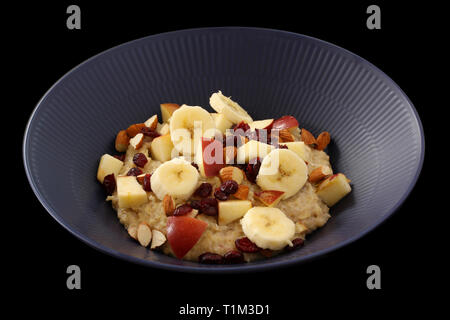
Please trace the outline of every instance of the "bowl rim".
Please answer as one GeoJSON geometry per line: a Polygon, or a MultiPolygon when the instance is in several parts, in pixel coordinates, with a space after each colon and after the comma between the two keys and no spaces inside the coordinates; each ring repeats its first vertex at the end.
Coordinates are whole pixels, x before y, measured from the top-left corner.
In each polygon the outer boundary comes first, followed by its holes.
{"type": "Polygon", "coordinates": [[[421,173],[425,155],[425,140],[423,126],[419,115],[414,105],[405,93],[387,74],[367,60],[348,50],[330,42],[306,35],[289,31],[269,28],[233,26],[209,27],[183,29],[146,36],[122,43],[100,52],[76,65],[60,77],[44,94],[37,103],[30,116],[25,128],[22,148],[23,164],[28,181],[36,197],[49,214],[64,228],[77,238],[91,247],[108,255],[130,262],[145,266],[174,271],[196,273],[234,273],[239,272],[262,271],[291,266],[313,260],[328,253],[342,248],[365,236],[383,223],[397,211],[405,201],[415,186],[421,173]],[[374,223],[356,235],[342,242],[302,257],[293,258],[288,260],[276,261],[268,259],[261,263],[257,262],[233,265],[219,266],[202,265],[196,266],[187,266],[172,264],[167,264],[162,262],[142,259],[119,252],[103,245],[89,238],[76,230],[72,229],[44,199],[33,178],[29,163],[29,139],[30,127],[38,110],[51,91],[74,72],[102,55],[111,53],[112,51],[121,50],[134,43],[156,39],[175,34],[180,35],[199,32],[224,31],[235,31],[244,30],[248,32],[270,32],[274,34],[285,35],[315,41],[333,50],[342,51],[351,56],[359,62],[364,64],[377,72],[379,76],[392,85],[407,102],[407,106],[412,110],[412,114],[420,135],[420,156],[417,169],[411,182],[404,194],[400,197],[396,204],[374,223]]]}

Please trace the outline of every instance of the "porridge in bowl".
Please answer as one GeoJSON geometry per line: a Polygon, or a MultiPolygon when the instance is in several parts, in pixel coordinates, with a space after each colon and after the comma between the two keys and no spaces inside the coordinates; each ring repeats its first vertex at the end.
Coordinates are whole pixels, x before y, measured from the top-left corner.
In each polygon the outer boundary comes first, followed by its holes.
{"type": "Polygon", "coordinates": [[[330,217],[329,208],[351,191],[350,182],[343,173],[334,173],[325,150],[330,141],[330,134],[325,131],[316,137],[300,126],[296,118],[288,115],[275,119],[254,120],[239,104],[224,95],[219,91],[210,97],[210,105],[217,112],[211,113],[202,107],[182,105],[171,103],[161,104],[161,123],[158,115],[154,115],[143,123],[133,124],[116,135],[115,148],[121,154],[113,156],[106,154],[101,157],[97,177],[104,187],[120,221],[128,231],[129,235],[141,245],[183,259],[205,263],[240,263],[268,257],[303,246],[306,235],[325,224],[330,217]]]}

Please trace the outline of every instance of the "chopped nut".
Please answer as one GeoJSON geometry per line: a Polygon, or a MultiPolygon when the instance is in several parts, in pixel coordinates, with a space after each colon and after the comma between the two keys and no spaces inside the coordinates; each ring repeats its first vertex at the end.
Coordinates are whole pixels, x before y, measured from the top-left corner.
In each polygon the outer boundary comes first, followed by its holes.
{"type": "Polygon", "coordinates": [[[247,200],[249,192],[249,187],[245,185],[239,185],[238,188],[238,190],[232,195],[236,198],[242,200],[247,200]]]}
{"type": "Polygon", "coordinates": [[[330,142],[331,140],[330,135],[327,131],[323,132],[317,137],[317,144],[316,149],[320,150],[324,150],[330,142]]]}
{"type": "Polygon", "coordinates": [[[325,178],[332,174],[332,172],[330,168],[326,166],[322,166],[315,169],[309,174],[309,179],[307,180],[311,183],[315,183],[319,182],[325,178]]]}
{"type": "Polygon", "coordinates": [[[147,247],[150,243],[152,239],[152,232],[150,227],[146,222],[142,222],[138,225],[137,230],[137,239],[140,244],[145,247],[147,247]]]}
{"type": "Polygon", "coordinates": [[[223,168],[219,171],[219,175],[223,183],[224,182],[228,180],[233,180],[239,184],[243,182],[244,176],[243,172],[239,168],[232,166],[228,166],[223,168]]]}
{"type": "Polygon", "coordinates": [[[127,135],[131,138],[135,137],[138,133],[141,133],[142,128],[146,127],[147,126],[143,123],[138,123],[140,124],[134,124],[128,127],[126,131],[127,135]]]}
{"type": "Polygon", "coordinates": [[[137,226],[133,225],[134,226],[129,226],[127,230],[129,235],[131,235],[129,236],[135,240],[137,240],[137,226]]]}
{"type": "Polygon", "coordinates": [[[144,139],[144,135],[141,133],[140,133],[135,136],[135,137],[130,139],[130,143],[133,147],[135,149],[139,149],[143,144],[144,139]]]}
{"type": "Polygon", "coordinates": [[[157,126],[158,122],[158,116],[156,115],[154,115],[151,117],[144,123],[146,127],[150,128],[151,130],[155,130],[157,126]]]}
{"type": "Polygon", "coordinates": [[[127,134],[126,130],[120,130],[116,137],[115,144],[115,149],[119,152],[124,152],[127,150],[129,143],[130,139],[127,134]]]}
{"type": "Polygon", "coordinates": [[[174,200],[170,195],[166,194],[163,199],[163,208],[166,215],[167,216],[171,216],[173,213],[175,209],[175,202],[174,200]]]}
{"type": "Polygon", "coordinates": [[[162,245],[166,242],[166,238],[163,233],[158,230],[154,230],[152,231],[153,237],[152,235],[151,249],[154,249],[162,245]]]}

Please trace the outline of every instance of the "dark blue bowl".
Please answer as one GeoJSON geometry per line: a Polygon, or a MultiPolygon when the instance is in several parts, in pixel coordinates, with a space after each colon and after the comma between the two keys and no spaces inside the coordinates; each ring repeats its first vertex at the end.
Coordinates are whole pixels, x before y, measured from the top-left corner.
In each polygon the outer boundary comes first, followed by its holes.
{"type": "Polygon", "coordinates": [[[303,262],[341,247],[359,238],[380,224],[398,208],[413,188],[421,169],[424,156],[424,134],[418,115],[409,99],[387,75],[362,58],[334,45],[310,37],[288,32],[264,29],[232,27],[186,30],[150,36],[118,46],[93,57],[67,73],[44,95],[31,116],[25,133],[23,151],[25,168],[30,184],[41,203],[58,222],[78,238],[101,251],[126,260],[149,266],[182,271],[205,272],[229,272],[267,269],[303,262]],[[255,119],[293,115],[316,135],[325,129],[331,133],[332,143],[328,148],[335,171],[345,172],[352,181],[354,191],[330,211],[332,217],[326,225],[309,236],[305,246],[300,250],[262,261],[232,266],[214,266],[182,261],[143,248],[130,239],[110,205],[104,201],[104,192],[95,177],[99,157],[105,153],[114,153],[113,143],[116,132],[132,123],[140,122],[159,111],[159,103],[168,101],[209,108],[208,100],[211,93],[220,89],[245,107],[255,119]]]}

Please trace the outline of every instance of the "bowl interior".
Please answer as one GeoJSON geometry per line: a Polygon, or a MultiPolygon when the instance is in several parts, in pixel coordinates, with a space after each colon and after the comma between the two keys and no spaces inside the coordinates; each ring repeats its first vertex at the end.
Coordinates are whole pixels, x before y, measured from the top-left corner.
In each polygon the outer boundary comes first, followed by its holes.
{"type": "Polygon", "coordinates": [[[30,183],[41,202],[54,218],[82,240],[107,253],[139,263],[172,269],[195,271],[228,271],[271,267],[306,260],[350,242],[380,223],[403,201],[415,183],[423,160],[423,136],[420,122],[409,100],[393,81],[370,63],[347,51],[317,39],[281,31],[246,28],[213,28],[174,32],[143,38],[114,48],[92,58],[69,72],[47,92],[32,115],[24,140],[24,161],[30,183]],[[239,266],[208,266],[182,261],[142,248],[129,238],[112,209],[95,177],[99,157],[105,153],[115,153],[113,146],[116,133],[130,124],[143,121],[159,111],[159,103],[172,102],[199,105],[211,111],[208,101],[210,94],[220,89],[244,106],[255,119],[275,118],[287,114],[295,116],[302,126],[317,134],[325,130],[331,132],[332,140],[328,152],[336,172],[344,172],[352,180],[353,192],[331,210],[332,217],[326,225],[309,236],[306,245],[300,250],[271,259],[239,266]]]}

